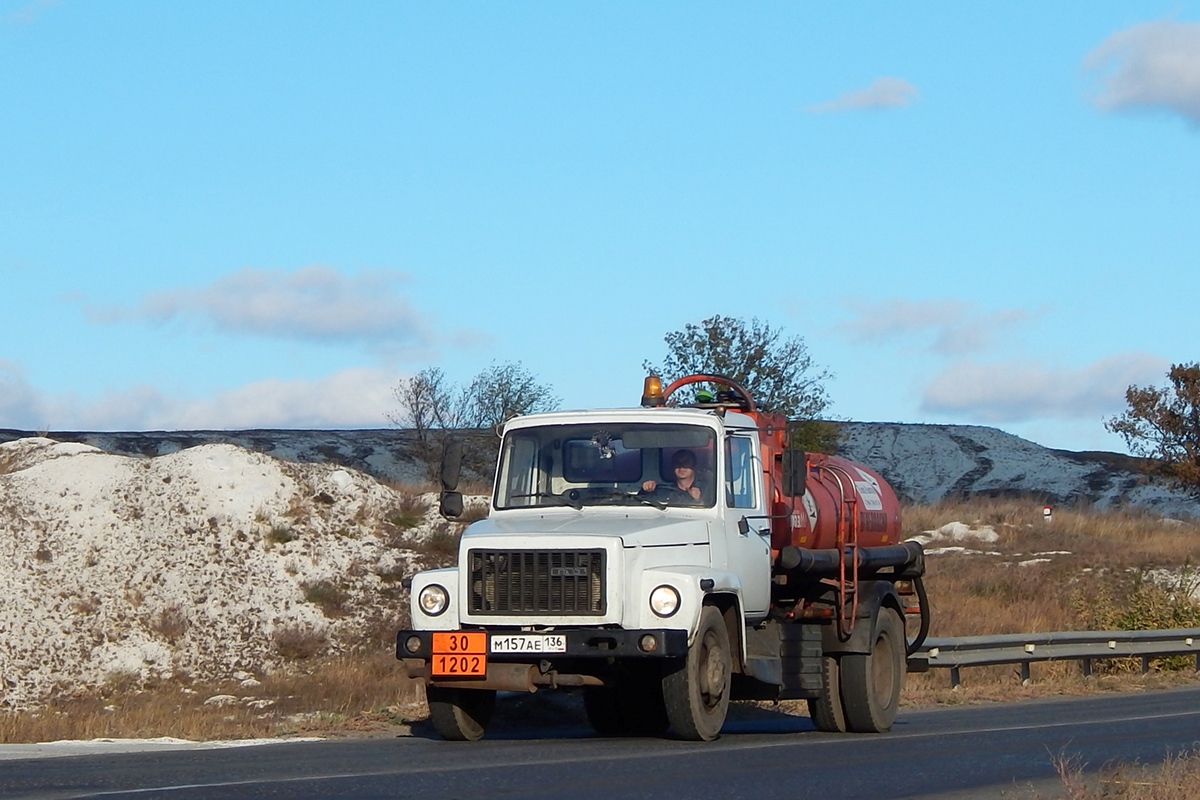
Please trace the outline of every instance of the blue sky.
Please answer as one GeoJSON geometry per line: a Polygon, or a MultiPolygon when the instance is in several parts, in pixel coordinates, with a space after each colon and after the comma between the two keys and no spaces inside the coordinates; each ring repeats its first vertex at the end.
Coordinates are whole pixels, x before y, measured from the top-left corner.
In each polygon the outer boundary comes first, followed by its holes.
{"type": "Polygon", "coordinates": [[[1125,386],[1163,383],[1169,363],[1198,360],[1194,311],[1200,298],[1200,2],[916,3],[247,3],[0,0],[0,427],[49,430],[387,426],[397,381],[428,365],[463,383],[493,362],[520,361],[572,408],[636,404],[644,363],[664,357],[663,334],[716,314],[759,319],[805,340],[815,361],[832,372],[830,414],[851,420],[985,424],[1066,449],[1124,449],[1102,422],[1122,409],[1125,386]]]}

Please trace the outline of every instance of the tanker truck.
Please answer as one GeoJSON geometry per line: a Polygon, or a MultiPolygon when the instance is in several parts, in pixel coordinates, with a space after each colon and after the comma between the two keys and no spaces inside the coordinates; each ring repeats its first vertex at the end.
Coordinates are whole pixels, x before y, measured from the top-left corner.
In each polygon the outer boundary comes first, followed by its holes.
{"type": "MultiPolygon", "coordinates": [[[[640,408],[539,413],[514,418],[504,425],[489,516],[468,526],[460,539],[457,566],[420,572],[410,578],[412,629],[397,632],[397,656],[408,676],[425,684],[433,727],[447,740],[477,740],[485,734],[500,692],[581,691],[588,721],[600,735],[716,739],[731,701],[805,699],[817,730],[835,732],[886,733],[895,719],[907,663],[928,628],[921,545],[900,540],[900,508],[892,488],[875,470],[833,455],[803,452],[790,446],[791,432],[787,418],[759,410],[747,389],[725,376],[697,373],[664,385],[656,375],[645,379],[640,408]]],[[[450,518],[463,512],[458,486],[461,458],[451,447],[442,467],[441,511],[450,518]]]]}

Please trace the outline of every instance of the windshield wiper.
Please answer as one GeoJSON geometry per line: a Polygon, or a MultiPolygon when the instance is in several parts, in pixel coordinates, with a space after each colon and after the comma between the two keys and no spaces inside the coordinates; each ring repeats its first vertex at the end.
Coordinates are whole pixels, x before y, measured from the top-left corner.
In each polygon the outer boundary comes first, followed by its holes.
{"type": "Polygon", "coordinates": [[[538,493],[526,493],[509,495],[509,499],[524,498],[552,499],[558,505],[565,505],[581,511],[583,508],[583,504],[580,500],[564,495],[536,492],[538,493]]]}
{"type": "Polygon", "coordinates": [[[668,506],[667,502],[657,500],[650,496],[638,494],[629,495],[630,498],[636,500],[642,504],[649,505],[658,509],[658,510],[665,511],[668,506]]]}

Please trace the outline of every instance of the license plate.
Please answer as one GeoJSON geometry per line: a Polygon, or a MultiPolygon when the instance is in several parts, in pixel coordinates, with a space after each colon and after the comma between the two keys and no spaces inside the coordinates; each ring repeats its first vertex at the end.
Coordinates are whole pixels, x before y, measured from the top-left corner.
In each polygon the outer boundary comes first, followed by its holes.
{"type": "Polygon", "coordinates": [[[483,632],[439,632],[432,635],[432,648],[431,675],[435,677],[487,677],[487,634],[483,632]]]}
{"type": "Polygon", "coordinates": [[[567,637],[561,634],[545,635],[517,635],[492,635],[490,641],[492,653],[565,653],[567,649],[567,637]]]}

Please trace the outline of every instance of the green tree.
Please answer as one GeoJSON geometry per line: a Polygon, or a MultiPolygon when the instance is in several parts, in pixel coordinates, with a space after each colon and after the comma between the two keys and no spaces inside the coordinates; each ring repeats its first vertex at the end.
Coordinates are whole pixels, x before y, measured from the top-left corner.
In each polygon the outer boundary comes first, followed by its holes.
{"type": "Polygon", "coordinates": [[[1131,385],[1126,390],[1127,410],[1119,416],[1106,421],[1105,428],[1123,437],[1131,453],[1153,461],[1156,470],[1200,495],[1200,363],[1172,364],[1168,372],[1169,385],[1162,388],[1131,385]]]}
{"type": "Polygon", "coordinates": [[[803,339],[798,336],[784,338],[781,330],[755,318],[748,322],[739,318],[716,315],[698,323],[687,323],[682,330],[667,333],[664,337],[668,352],[666,359],[656,366],[647,360],[644,367],[668,382],[689,374],[708,373],[729,377],[747,389],[760,409],[784,415],[794,420],[793,446],[815,451],[831,452],[836,449],[837,425],[820,418],[830,403],[824,384],[833,376],[828,371],[815,365],[803,339]]]}

